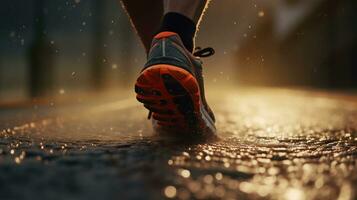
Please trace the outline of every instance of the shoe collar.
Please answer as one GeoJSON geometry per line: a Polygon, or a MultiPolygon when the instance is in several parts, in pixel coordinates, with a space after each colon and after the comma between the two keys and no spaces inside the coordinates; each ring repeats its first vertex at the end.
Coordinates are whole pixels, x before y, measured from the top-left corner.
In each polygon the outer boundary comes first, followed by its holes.
{"type": "Polygon", "coordinates": [[[161,32],[154,36],[155,39],[160,39],[176,35],[178,36],[178,34],[174,32],[166,31],[162,31],[164,32],[161,32]]]}

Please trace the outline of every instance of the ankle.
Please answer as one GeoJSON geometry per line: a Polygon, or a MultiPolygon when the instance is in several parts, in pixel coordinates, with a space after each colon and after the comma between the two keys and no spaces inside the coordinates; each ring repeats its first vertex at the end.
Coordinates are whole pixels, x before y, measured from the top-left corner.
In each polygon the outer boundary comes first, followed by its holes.
{"type": "Polygon", "coordinates": [[[159,32],[168,31],[177,33],[180,37],[184,45],[188,51],[192,52],[194,47],[194,38],[196,31],[196,25],[192,20],[185,16],[181,14],[173,12],[168,12],[170,13],[165,14],[163,18],[162,24],[160,29],[159,32]]]}

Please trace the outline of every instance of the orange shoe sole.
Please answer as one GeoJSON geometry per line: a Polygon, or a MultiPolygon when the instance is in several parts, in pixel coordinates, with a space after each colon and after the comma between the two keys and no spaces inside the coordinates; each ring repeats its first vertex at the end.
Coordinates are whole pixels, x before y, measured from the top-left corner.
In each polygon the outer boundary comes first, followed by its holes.
{"type": "Polygon", "coordinates": [[[143,103],[145,108],[152,112],[152,118],[157,121],[157,125],[165,127],[175,128],[177,130],[187,131],[188,130],[198,130],[201,126],[201,113],[200,109],[201,103],[200,92],[198,83],[195,77],[187,71],[181,68],[175,66],[164,64],[158,64],[150,67],[142,71],[136,82],[135,87],[136,97],[139,102],[143,103]]]}

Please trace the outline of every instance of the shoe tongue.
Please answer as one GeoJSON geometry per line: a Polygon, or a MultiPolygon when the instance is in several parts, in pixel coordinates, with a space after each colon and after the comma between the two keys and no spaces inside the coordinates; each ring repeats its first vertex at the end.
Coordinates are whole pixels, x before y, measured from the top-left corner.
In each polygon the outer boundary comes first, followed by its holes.
{"type": "Polygon", "coordinates": [[[156,37],[153,38],[158,39],[164,38],[172,36],[177,35],[177,33],[168,31],[165,31],[161,32],[154,36],[156,37]]]}

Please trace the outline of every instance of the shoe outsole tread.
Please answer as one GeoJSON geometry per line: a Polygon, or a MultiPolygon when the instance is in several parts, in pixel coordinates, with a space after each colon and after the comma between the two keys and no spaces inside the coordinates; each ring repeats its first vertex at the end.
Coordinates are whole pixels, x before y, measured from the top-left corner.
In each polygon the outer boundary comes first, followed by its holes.
{"type": "Polygon", "coordinates": [[[184,69],[175,66],[164,64],[158,64],[150,67],[144,70],[139,76],[135,85],[135,91],[137,95],[137,100],[145,105],[145,107],[153,113],[153,119],[158,120],[158,125],[170,127],[174,127],[182,129],[193,130],[198,129],[200,125],[200,117],[202,116],[200,112],[200,98],[199,87],[197,81],[193,75],[184,69]]]}

